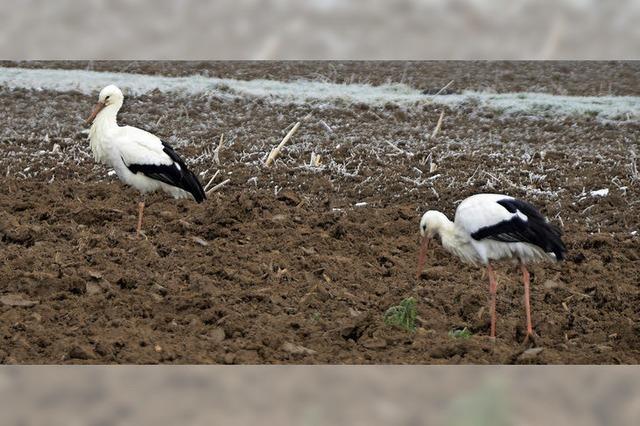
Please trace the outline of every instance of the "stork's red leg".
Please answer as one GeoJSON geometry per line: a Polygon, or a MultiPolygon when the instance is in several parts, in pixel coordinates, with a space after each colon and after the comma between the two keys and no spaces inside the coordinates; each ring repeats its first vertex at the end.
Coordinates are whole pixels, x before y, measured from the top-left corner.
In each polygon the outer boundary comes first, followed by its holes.
{"type": "Polygon", "coordinates": [[[527,338],[532,337],[533,335],[530,307],[530,275],[525,265],[521,263],[521,268],[523,275],[524,288],[525,296],[525,303],[527,326],[527,338]]]}
{"type": "Polygon", "coordinates": [[[137,233],[138,239],[141,235],[141,232],[143,216],[143,213],[145,205],[144,201],[140,201],[138,204],[138,213],[139,211],[137,226],[137,233]]]}
{"type": "Polygon", "coordinates": [[[490,290],[491,300],[490,304],[491,326],[491,338],[495,339],[496,331],[496,303],[497,283],[495,274],[489,262],[487,265],[487,271],[489,279],[490,285],[490,290]]]}

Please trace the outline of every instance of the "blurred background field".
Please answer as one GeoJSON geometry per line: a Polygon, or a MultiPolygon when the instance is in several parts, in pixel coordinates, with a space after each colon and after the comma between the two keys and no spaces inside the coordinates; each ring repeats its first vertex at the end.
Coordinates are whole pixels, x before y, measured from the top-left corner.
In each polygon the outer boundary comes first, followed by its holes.
{"type": "Polygon", "coordinates": [[[212,2],[197,0],[143,2],[131,0],[114,1],[102,0],[46,2],[41,0],[11,1],[11,12],[0,17],[0,50],[3,58],[42,59],[120,58],[155,59],[392,59],[429,58],[452,59],[633,59],[638,57],[640,33],[637,23],[640,18],[640,4],[635,0],[600,1],[596,0],[374,0],[227,0],[212,2]]]}
{"type": "Polygon", "coordinates": [[[445,426],[579,424],[584,426],[613,425],[635,425],[640,411],[640,384],[637,367],[470,367],[409,367],[393,366],[359,367],[330,366],[322,367],[269,367],[247,366],[230,368],[218,367],[111,367],[74,368],[68,367],[6,367],[0,371],[0,407],[5,425],[156,425],[249,425],[253,424],[274,425],[292,424],[306,426],[329,424],[338,425],[441,425],[445,426]]]}

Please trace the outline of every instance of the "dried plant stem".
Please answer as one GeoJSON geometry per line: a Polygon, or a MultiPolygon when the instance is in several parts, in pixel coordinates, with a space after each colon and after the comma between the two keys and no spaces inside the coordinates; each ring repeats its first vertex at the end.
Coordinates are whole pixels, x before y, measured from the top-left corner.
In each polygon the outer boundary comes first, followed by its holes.
{"type": "Polygon", "coordinates": [[[206,192],[208,188],[215,179],[219,173],[220,171],[221,170],[217,170],[213,176],[205,186],[204,189],[205,193],[206,192]]]}
{"type": "Polygon", "coordinates": [[[321,163],[321,157],[320,155],[315,153],[316,152],[312,152],[311,155],[311,157],[309,165],[311,167],[320,167],[321,163]]]}
{"type": "Polygon", "coordinates": [[[434,96],[438,96],[439,95],[447,89],[450,85],[454,83],[454,80],[451,80],[434,95],[434,96]]]}
{"type": "Polygon", "coordinates": [[[271,151],[265,163],[265,167],[269,167],[271,164],[277,157],[284,146],[297,131],[301,124],[301,122],[297,122],[291,130],[287,134],[282,140],[278,146],[271,151]]]}
{"type": "Polygon", "coordinates": [[[221,134],[218,146],[215,150],[214,153],[214,162],[217,164],[215,165],[220,165],[220,163],[219,154],[222,148],[224,140],[224,134],[225,133],[221,134]]]}
{"type": "Polygon", "coordinates": [[[226,180],[216,185],[208,191],[206,191],[207,196],[208,195],[216,191],[229,182],[230,182],[231,179],[226,179],[226,180]]]}
{"type": "Polygon", "coordinates": [[[277,157],[284,146],[291,138],[295,134],[302,123],[310,118],[311,114],[309,114],[300,121],[298,121],[282,140],[279,145],[272,150],[266,160],[265,165],[268,168],[277,157]]]}
{"type": "Polygon", "coordinates": [[[386,143],[391,147],[395,149],[398,153],[406,155],[409,157],[412,157],[413,155],[413,154],[403,150],[389,141],[387,140],[385,140],[385,144],[386,143]]]}
{"type": "Polygon", "coordinates": [[[435,138],[439,132],[441,128],[444,116],[444,109],[441,113],[436,126],[433,131],[431,135],[431,139],[435,138]]]}
{"type": "Polygon", "coordinates": [[[323,120],[320,120],[320,123],[325,130],[329,133],[333,133],[333,129],[323,120]]]}

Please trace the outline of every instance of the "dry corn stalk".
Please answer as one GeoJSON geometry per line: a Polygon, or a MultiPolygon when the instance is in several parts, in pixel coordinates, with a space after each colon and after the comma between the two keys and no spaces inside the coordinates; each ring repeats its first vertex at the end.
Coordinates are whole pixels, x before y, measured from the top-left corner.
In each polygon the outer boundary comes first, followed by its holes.
{"type": "Polygon", "coordinates": [[[321,165],[321,158],[320,154],[317,154],[313,152],[311,154],[310,167],[320,167],[321,165]]]}
{"type": "Polygon", "coordinates": [[[207,195],[209,195],[214,192],[215,192],[222,187],[228,183],[232,179],[227,179],[222,182],[216,185],[206,192],[207,195]]]}
{"type": "Polygon", "coordinates": [[[267,158],[264,165],[268,168],[277,157],[284,146],[291,138],[295,134],[302,123],[303,122],[308,120],[311,116],[311,114],[306,115],[301,121],[296,122],[294,126],[286,135],[279,144],[279,145],[272,150],[267,158]]]}
{"type": "Polygon", "coordinates": [[[220,163],[219,154],[222,148],[224,140],[224,134],[225,133],[221,134],[218,147],[215,149],[214,154],[214,162],[217,164],[215,165],[220,165],[220,163]]]}
{"type": "Polygon", "coordinates": [[[204,191],[206,192],[209,187],[215,179],[219,173],[220,171],[221,170],[217,170],[215,173],[206,185],[205,184],[204,191]]]}
{"type": "Polygon", "coordinates": [[[444,109],[441,113],[436,126],[433,131],[431,135],[431,139],[435,138],[439,132],[442,125],[443,120],[444,116],[444,109]]]}

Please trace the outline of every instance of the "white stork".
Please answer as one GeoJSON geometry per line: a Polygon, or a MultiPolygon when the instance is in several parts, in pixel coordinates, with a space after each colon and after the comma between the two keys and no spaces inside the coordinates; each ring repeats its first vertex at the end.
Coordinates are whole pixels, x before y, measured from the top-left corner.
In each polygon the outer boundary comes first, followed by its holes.
{"type": "MultiPolygon", "coordinates": [[[[124,100],[123,92],[114,85],[109,85],[100,91],[97,104],[87,121],[91,126],[89,133],[89,139],[95,160],[113,168],[122,182],[135,188],[143,194],[161,189],[175,198],[192,198],[199,203],[203,202],[207,197],[198,179],[187,167],[183,160],[169,145],[150,133],[138,128],[129,126],[117,126],[116,117],[124,100]]],[[[135,231],[139,237],[142,226],[142,217],[144,210],[144,197],[138,204],[138,225],[135,231]]]]}
{"type": "Polygon", "coordinates": [[[95,160],[113,168],[121,181],[142,192],[138,207],[137,235],[140,237],[144,207],[144,194],[161,189],[175,198],[192,198],[199,203],[206,199],[206,195],[199,180],[187,167],[184,162],[171,146],[154,135],[141,129],[129,126],[118,126],[116,119],[117,114],[123,104],[124,97],[120,89],[111,84],[100,91],[98,102],[87,121],[91,126],[89,134],[90,144],[95,160]]]}
{"type": "Polygon", "coordinates": [[[527,325],[527,340],[533,336],[530,308],[529,287],[529,274],[526,264],[544,260],[563,260],[566,251],[559,228],[549,223],[532,204],[505,195],[493,194],[478,194],[467,198],[461,202],[456,211],[453,223],[441,212],[430,210],[423,215],[420,223],[421,243],[417,276],[419,277],[424,267],[425,257],[429,242],[434,237],[439,237],[443,248],[460,258],[463,262],[474,265],[482,264],[486,266],[490,284],[491,303],[490,307],[491,321],[491,337],[495,339],[496,321],[496,294],[497,284],[491,261],[505,259],[517,261],[520,265],[523,276],[527,325]]]}

